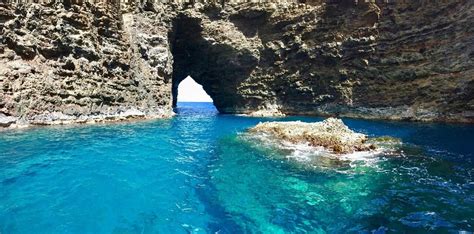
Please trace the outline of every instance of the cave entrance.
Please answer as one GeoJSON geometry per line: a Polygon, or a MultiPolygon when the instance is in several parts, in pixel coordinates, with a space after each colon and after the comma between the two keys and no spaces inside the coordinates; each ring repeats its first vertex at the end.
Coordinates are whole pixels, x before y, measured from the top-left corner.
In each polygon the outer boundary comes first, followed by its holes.
{"type": "Polygon", "coordinates": [[[196,95],[194,91],[179,91],[178,89],[182,81],[189,77],[201,86],[212,99],[212,102],[218,111],[225,114],[230,113],[242,112],[242,109],[236,109],[247,104],[239,90],[241,83],[248,78],[258,63],[258,57],[253,50],[243,49],[238,46],[227,43],[228,40],[219,41],[220,36],[216,39],[215,30],[210,26],[202,23],[204,16],[197,16],[185,12],[177,15],[173,21],[173,30],[169,33],[171,52],[173,59],[172,88],[173,107],[176,107],[178,103],[184,101],[177,95],[196,95]]]}
{"type": "Polygon", "coordinates": [[[184,103],[197,103],[206,103],[210,106],[217,107],[221,99],[217,92],[219,90],[218,77],[208,68],[215,65],[208,60],[214,57],[210,55],[211,45],[202,37],[202,28],[200,24],[200,19],[191,17],[184,14],[180,14],[174,19],[173,26],[173,31],[171,35],[171,50],[173,57],[173,68],[172,87],[173,107],[178,107],[184,103]],[[214,105],[208,103],[213,103],[214,105]]]}
{"type": "Polygon", "coordinates": [[[213,102],[212,98],[208,95],[201,85],[194,80],[191,76],[188,76],[180,82],[179,81],[178,87],[174,89],[174,94],[173,92],[174,100],[174,105],[175,107],[180,105],[180,103],[198,102],[201,103],[211,103],[213,102]]]}

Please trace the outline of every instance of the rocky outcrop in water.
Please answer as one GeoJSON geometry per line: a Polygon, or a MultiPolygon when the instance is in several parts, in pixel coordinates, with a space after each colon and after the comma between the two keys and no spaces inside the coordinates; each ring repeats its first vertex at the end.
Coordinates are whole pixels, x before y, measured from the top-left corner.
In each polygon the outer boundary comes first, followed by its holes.
{"type": "Polygon", "coordinates": [[[172,115],[172,104],[176,100],[178,84],[189,74],[211,95],[218,110],[223,113],[258,115],[302,114],[384,119],[474,122],[474,13],[474,3],[470,1],[415,1],[403,3],[358,3],[342,1],[312,1],[308,4],[270,3],[250,3],[219,5],[197,3],[193,6],[170,4],[147,4],[136,9],[121,9],[112,5],[96,5],[88,4],[65,6],[61,4],[0,5],[0,113],[9,120],[3,125],[64,123],[113,120],[131,117],[160,117],[172,115]]]}
{"type": "Polygon", "coordinates": [[[320,147],[329,152],[337,154],[345,154],[360,151],[368,151],[373,150],[376,148],[374,144],[367,143],[368,139],[366,135],[352,131],[339,119],[329,118],[321,122],[307,123],[298,121],[292,122],[268,122],[260,123],[254,127],[251,128],[247,131],[252,134],[259,134],[268,135],[267,138],[271,138],[273,141],[286,142],[297,145],[301,144],[308,145],[312,147],[320,147]]]}

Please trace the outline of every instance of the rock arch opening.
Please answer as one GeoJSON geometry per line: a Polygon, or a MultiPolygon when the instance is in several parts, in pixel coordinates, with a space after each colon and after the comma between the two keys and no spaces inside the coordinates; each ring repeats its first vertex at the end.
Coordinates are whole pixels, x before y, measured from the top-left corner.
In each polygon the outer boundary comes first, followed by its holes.
{"type": "Polygon", "coordinates": [[[207,94],[201,85],[194,81],[192,77],[188,76],[178,84],[177,95],[175,106],[176,106],[181,102],[213,102],[212,98],[207,94]]]}
{"type": "Polygon", "coordinates": [[[240,83],[245,79],[249,77],[251,72],[257,64],[257,60],[254,55],[248,49],[236,47],[235,45],[229,44],[225,34],[215,35],[215,25],[210,25],[201,21],[209,20],[209,16],[191,11],[185,11],[180,13],[174,18],[171,39],[171,50],[173,57],[173,64],[172,87],[173,106],[176,107],[178,100],[178,89],[179,85],[186,77],[190,76],[195,81],[200,84],[207,94],[211,97],[216,108],[221,113],[233,113],[240,112],[235,109],[246,105],[238,89],[240,83]],[[223,38],[215,38],[217,36],[223,38]]]}

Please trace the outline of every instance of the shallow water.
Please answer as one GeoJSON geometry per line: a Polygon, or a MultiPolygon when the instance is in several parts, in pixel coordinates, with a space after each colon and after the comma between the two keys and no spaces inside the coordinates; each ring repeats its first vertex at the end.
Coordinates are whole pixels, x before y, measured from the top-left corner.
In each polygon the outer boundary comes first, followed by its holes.
{"type": "MultiPolygon", "coordinates": [[[[314,168],[299,167],[285,159],[282,153],[242,139],[239,133],[265,119],[225,115],[218,115],[211,104],[182,103],[177,110],[178,114],[174,119],[112,124],[49,127],[0,132],[0,233],[278,233],[405,232],[409,233],[474,231],[474,126],[418,123],[408,123],[343,119],[354,130],[374,136],[387,135],[400,138],[404,143],[399,155],[381,155],[368,162],[364,160],[354,160],[349,163],[336,163],[314,168]]],[[[318,121],[322,118],[291,117],[278,120],[318,121]]]]}

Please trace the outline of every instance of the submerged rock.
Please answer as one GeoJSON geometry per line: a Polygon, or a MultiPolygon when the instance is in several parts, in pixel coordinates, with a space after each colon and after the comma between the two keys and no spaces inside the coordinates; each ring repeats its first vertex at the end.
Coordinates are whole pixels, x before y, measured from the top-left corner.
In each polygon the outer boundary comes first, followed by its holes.
{"type": "Polygon", "coordinates": [[[315,147],[322,147],[329,152],[337,154],[345,154],[360,151],[368,151],[373,150],[377,147],[372,143],[368,143],[368,139],[367,135],[361,133],[357,133],[348,128],[340,119],[333,118],[329,118],[321,122],[311,123],[306,123],[298,121],[290,122],[268,122],[260,123],[254,127],[249,129],[249,133],[259,133],[266,134],[278,141],[289,142],[293,144],[306,144],[315,147]]]}

